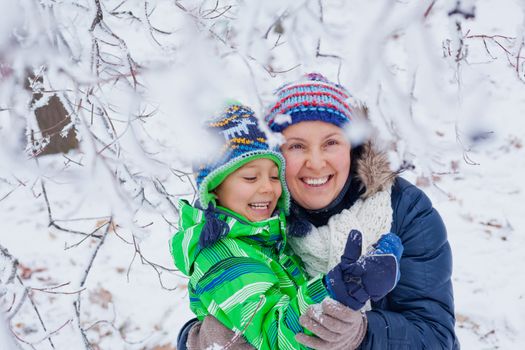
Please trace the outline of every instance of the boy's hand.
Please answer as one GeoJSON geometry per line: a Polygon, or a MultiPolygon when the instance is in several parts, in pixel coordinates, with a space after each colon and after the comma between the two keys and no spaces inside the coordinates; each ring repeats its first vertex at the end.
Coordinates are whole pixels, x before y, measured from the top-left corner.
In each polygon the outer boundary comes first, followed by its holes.
{"type": "Polygon", "coordinates": [[[399,238],[395,234],[389,233],[382,236],[377,243],[373,245],[373,249],[360,257],[362,241],[361,233],[356,230],[352,230],[349,235],[344,253],[339,264],[326,275],[325,280],[328,291],[333,298],[355,310],[362,308],[368,299],[379,300],[394,288],[399,279],[399,261],[403,251],[403,247],[399,238]]]}

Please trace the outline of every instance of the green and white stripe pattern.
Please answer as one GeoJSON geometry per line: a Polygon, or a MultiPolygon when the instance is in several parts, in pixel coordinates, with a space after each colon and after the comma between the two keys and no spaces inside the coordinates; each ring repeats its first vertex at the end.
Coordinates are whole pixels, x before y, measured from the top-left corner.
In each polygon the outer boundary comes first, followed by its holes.
{"type": "Polygon", "coordinates": [[[322,280],[322,274],[308,281],[297,257],[292,255],[286,244],[284,213],[260,222],[250,222],[242,217],[224,208],[218,207],[222,212],[220,219],[225,220],[231,227],[229,235],[208,248],[202,249],[198,245],[200,233],[205,223],[202,211],[181,200],[179,204],[180,212],[180,229],[171,240],[171,252],[178,270],[190,277],[188,288],[191,308],[200,320],[211,314],[232,330],[243,333],[248,342],[258,349],[300,349],[304,348],[293,339],[296,333],[305,332],[299,323],[299,317],[311,305],[321,302],[328,294],[322,280]]]}

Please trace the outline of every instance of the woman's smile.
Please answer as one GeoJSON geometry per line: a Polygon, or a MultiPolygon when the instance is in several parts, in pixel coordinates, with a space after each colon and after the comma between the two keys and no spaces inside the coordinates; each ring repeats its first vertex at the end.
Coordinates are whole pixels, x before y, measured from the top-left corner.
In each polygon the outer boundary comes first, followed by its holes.
{"type": "Polygon", "coordinates": [[[304,177],[300,179],[308,186],[315,187],[320,187],[328,183],[333,177],[333,175],[327,175],[329,176],[319,177],[304,177]]]}

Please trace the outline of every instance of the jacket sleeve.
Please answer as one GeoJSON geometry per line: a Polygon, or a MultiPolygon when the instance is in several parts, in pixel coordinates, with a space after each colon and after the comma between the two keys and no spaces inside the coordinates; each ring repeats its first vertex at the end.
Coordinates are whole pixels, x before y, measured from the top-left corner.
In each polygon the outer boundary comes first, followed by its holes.
{"type": "Polygon", "coordinates": [[[459,347],[454,331],[455,320],[451,279],[452,267],[452,258],[444,224],[440,216],[424,193],[416,187],[408,184],[405,180],[398,179],[397,195],[394,188],[392,200],[394,214],[392,231],[400,237],[404,246],[404,252],[400,264],[401,278],[396,288],[380,301],[373,305],[373,309],[367,313],[368,321],[368,332],[359,349],[458,349],[459,347]]]}
{"type": "Polygon", "coordinates": [[[291,298],[282,292],[283,285],[276,273],[263,263],[250,257],[232,257],[220,261],[202,275],[195,284],[190,284],[190,294],[193,300],[227,327],[237,332],[241,332],[249,343],[258,349],[299,349],[304,348],[294,340],[295,334],[304,331],[299,322],[299,317],[310,306],[320,302],[328,295],[322,280],[322,275],[300,285],[294,286],[287,286],[298,290],[296,296],[291,298]]]}

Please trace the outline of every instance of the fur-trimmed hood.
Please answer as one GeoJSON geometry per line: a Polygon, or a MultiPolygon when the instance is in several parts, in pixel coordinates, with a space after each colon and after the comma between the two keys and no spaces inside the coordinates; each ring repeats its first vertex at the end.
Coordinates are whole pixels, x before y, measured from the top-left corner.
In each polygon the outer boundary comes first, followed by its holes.
{"type": "MultiPolygon", "coordinates": [[[[380,191],[390,188],[395,178],[396,173],[390,169],[390,164],[386,152],[379,149],[379,146],[373,141],[377,134],[377,133],[373,131],[371,139],[370,139],[362,145],[362,151],[354,164],[358,165],[356,173],[361,181],[362,185],[366,189],[360,198],[367,198],[380,191]]],[[[354,114],[356,118],[364,120],[369,123],[368,108],[364,105],[358,105],[354,110],[354,114]]]]}
{"type": "Polygon", "coordinates": [[[363,146],[363,150],[357,162],[357,175],[366,189],[364,193],[360,196],[363,198],[367,198],[382,190],[389,188],[395,179],[396,173],[390,169],[390,164],[387,156],[385,152],[376,149],[372,141],[368,141],[363,146]]]}

